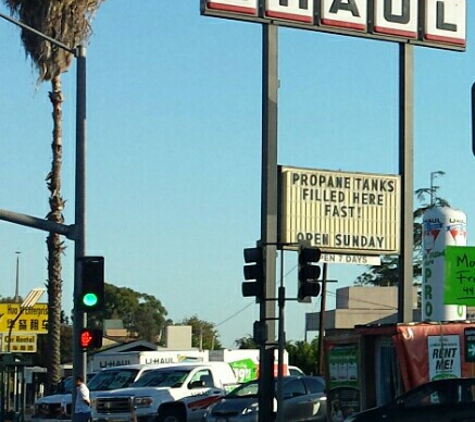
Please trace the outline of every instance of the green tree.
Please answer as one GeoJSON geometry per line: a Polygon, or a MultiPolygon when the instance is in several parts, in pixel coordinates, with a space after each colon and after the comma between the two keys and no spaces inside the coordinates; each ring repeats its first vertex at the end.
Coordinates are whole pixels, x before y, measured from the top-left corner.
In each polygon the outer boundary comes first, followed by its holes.
{"type": "Polygon", "coordinates": [[[316,338],[310,343],[304,341],[288,342],[286,343],[285,348],[288,353],[289,365],[293,365],[297,366],[301,369],[307,374],[315,374],[317,371],[317,360],[318,338],[316,338]]]}
{"type": "Polygon", "coordinates": [[[191,317],[183,319],[178,325],[190,325],[192,328],[192,346],[205,350],[217,350],[223,348],[219,340],[219,334],[215,328],[214,329],[214,324],[200,319],[195,315],[191,316],[191,317]]]}
{"type": "MultiPolygon", "coordinates": [[[[413,269],[415,283],[419,283],[422,272],[422,218],[425,211],[431,208],[438,207],[450,206],[446,200],[437,195],[440,187],[432,184],[433,177],[431,177],[431,186],[427,188],[420,188],[415,191],[415,195],[418,202],[419,206],[413,213],[414,222],[413,229],[413,254],[414,258],[413,263],[414,271],[413,269]]],[[[384,255],[381,259],[381,265],[371,266],[367,266],[368,270],[358,276],[354,283],[356,285],[394,286],[398,284],[398,256],[394,255],[384,255]]],[[[431,176],[441,176],[446,173],[439,171],[431,174],[431,176]]]]}
{"type": "Polygon", "coordinates": [[[105,283],[104,290],[105,299],[103,311],[88,316],[90,326],[99,326],[104,319],[121,319],[125,327],[131,335],[135,335],[139,338],[156,343],[161,335],[165,326],[170,321],[166,319],[167,311],[160,301],[151,295],[137,292],[127,287],[118,287],[111,284],[105,283]]]}
{"type": "Polygon", "coordinates": [[[235,340],[235,346],[239,349],[255,349],[259,348],[259,346],[255,341],[253,337],[249,334],[247,336],[239,338],[235,340]]]}
{"type": "MultiPolygon", "coordinates": [[[[61,74],[69,69],[72,58],[72,54],[51,44],[29,31],[21,29],[21,39],[26,52],[36,67],[39,81],[51,81],[51,89],[49,96],[53,111],[53,123],[52,158],[51,169],[46,178],[49,195],[49,212],[46,219],[59,223],[64,223],[63,213],[65,202],[61,194],[62,148],[62,104],[64,100],[61,83],[61,74]]],[[[75,47],[88,39],[91,33],[91,18],[103,0],[85,0],[81,1],[61,0],[44,0],[40,1],[24,0],[2,0],[14,16],[27,25],[71,47],[75,47]]],[[[62,289],[62,263],[61,258],[64,251],[64,243],[58,234],[50,233],[47,238],[48,257],[47,262],[48,275],[47,284],[49,313],[48,322],[48,343],[50,347],[47,364],[47,392],[55,391],[61,380],[60,361],[61,311],[62,289]]]]}

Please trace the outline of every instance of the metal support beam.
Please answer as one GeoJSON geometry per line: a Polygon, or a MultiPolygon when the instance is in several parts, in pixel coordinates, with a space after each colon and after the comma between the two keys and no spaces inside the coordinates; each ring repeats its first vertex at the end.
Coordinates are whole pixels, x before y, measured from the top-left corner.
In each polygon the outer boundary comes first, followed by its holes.
{"type": "Polygon", "coordinates": [[[49,232],[52,232],[57,234],[66,236],[69,239],[74,239],[75,234],[73,225],[66,225],[43,219],[28,215],[6,210],[0,209],[0,220],[6,221],[21,225],[30,227],[49,232]]]}
{"type": "Polygon", "coordinates": [[[284,270],[284,251],[281,249],[280,258],[280,285],[278,291],[278,320],[279,324],[278,329],[278,367],[277,390],[276,394],[277,402],[277,411],[276,422],[285,422],[283,407],[284,402],[283,385],[283,378],[284,376],[283,369],[285,342],[285,311],[284,313],[285,303],[284,270]]]}
{"type": "Polygon", "coordinates": [[[399,43],[399,173],[401,178],[402,192],[401,199],[400,252],[398,266],[399,273],[398,308],[398,322],[411,322],[413,318],[412,308],[413,276],[413,225],[414,159],[414,75],[413,71],[414,65],[414,53],[412,45],[405,43],[399,43]]]}
{"type": "MultiPolygon", "coordinates": [[[[276,25],[263,24],[262,103],[262,171],[261,224],[261,241],[263,246],[264,262],[264,268],[265,298],[276,298],[277,218],[277,195],[278,191],[277,178],[277,121],[278,109],[277,105],[278,83],[278,29],[276,25]]],[[[274,384],[273,367],[274,347],[269,342],[275,344],[275,321],[276,313],[275,300],[262,300],[260,304],[260,321],[267,324],[267,339],[260,345],[259,410],[259,422],[267,422],[272,420],[273,414],[274,384]]]]}

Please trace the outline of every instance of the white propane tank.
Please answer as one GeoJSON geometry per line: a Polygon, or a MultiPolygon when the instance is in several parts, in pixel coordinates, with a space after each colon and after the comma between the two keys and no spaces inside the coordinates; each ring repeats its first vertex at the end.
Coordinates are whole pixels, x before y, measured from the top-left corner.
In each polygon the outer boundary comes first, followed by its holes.
{"type": "Polygon", "coordinates": [[[428,209],[423,216],[423,248],[422,287],[422,320],[436,322],[466,320],[466,305],[445,305],[443,301],[445,274],[445,250],[447,246],[466,246],[466,214],[460,210],[446,207],[428,209]]]}

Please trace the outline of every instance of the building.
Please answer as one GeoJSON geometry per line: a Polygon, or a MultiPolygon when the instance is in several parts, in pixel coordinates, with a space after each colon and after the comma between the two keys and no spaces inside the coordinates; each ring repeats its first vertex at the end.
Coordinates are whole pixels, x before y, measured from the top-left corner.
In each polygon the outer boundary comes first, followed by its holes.
{"type": "MultiPolygon", "coordinates": [[[[324,315],[323,325],[326,333],[330,333],[334,330],[347,330],[352,329],[357,325],[397,323],[398,295],[398,288],[394,286],[377,287],[375,286],[355,286],[353,287],[345,287],[337,289],[336,304],[336,309],[326,311],[324,315]]],[[[305,331],[319,331],[320,317],[320,312],[306,313],[305,331]]],[[[421,315],[418,305],[418,300],[417,287],[413,287],[413,321],[420,321],[421,315]]]]}

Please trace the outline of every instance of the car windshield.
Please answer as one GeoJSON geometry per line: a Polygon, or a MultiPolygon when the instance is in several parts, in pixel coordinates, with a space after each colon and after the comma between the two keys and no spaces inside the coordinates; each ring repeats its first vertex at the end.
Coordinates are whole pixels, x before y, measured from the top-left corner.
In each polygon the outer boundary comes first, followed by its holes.
{"type": "Polygon", "coordinates": [[[227,395],[227,398],[254,397],[257,397],[258,391],[258,382],[256,381],[252,381],[238,387],[232,391],[232,392],[227,395]]]}
{"type": "Polygon", "coordinates": [[[128,387],[135,379],[137,375],[138,371],[137,369],[116,369],[110,370],[103,371],[95,375],[88,384],[89,391],[102,391],[115,389],[128,387]]]}
{"type": "Polygon", "coordinates": [[[139,380],[132,384],[132,387],[171,387],[175,388],[181,386],[187,377],[190,371],[188,370],[172,371],[160,370],[158,371],[151,371],[144,375],[139,380]]]}

